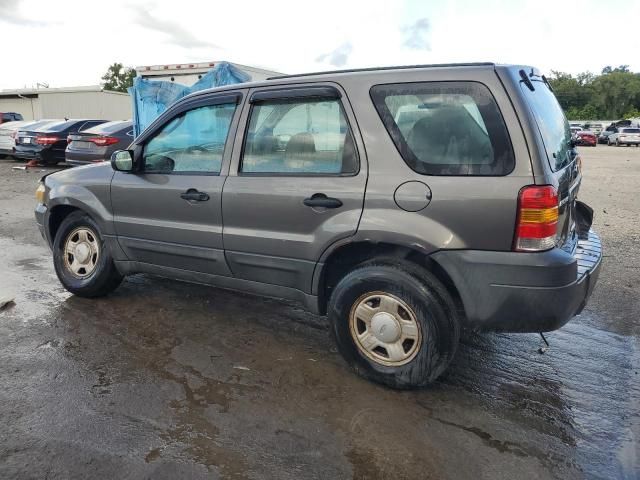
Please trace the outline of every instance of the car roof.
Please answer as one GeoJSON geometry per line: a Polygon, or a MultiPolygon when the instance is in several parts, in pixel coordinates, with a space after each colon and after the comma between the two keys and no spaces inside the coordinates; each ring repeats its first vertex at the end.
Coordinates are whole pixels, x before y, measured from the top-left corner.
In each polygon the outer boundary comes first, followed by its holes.
{"type": "MultiPolygon", "coordinates": [[[[476,69],[481,68],[494,70],[498,64],[491,62],[476,62],[474,63],[453,63],[376,67],[327,71],[275,76],[262,80],[216,87],[195,92],[183,97],[184,100],[211,93],[250,88],[265,87],[289,83],[295,83],[300,79],[306,81],[335,81],[347,77],[374,75],[381,72],[424,70],[448,68],[462,69],[463,68],[471,68],[476,69]]],[[[532,67],[524,66],[518,66],[518,68],[532,69],[532,67]]]]}
{"type": "Polygon", "coordinates": [[[92,121],[98,121],[105,122],[104,120],[94,119],[68,119],[66,120],[62,120],[48,125],[42,130],[47,131],[54,131],[58,129],[64,130],[73,126],[78,123],[92,121]]]}

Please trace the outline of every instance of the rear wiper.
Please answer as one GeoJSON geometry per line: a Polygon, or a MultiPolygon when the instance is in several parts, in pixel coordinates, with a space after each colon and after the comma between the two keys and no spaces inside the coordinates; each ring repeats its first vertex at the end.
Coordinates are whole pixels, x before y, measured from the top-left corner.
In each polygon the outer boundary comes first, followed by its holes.
{"type": "Polygon", "coordinates": [[[533,84],[523,69],[519,69],[519,74],[523,82],[532,92],[535,91],[533,84]]]}

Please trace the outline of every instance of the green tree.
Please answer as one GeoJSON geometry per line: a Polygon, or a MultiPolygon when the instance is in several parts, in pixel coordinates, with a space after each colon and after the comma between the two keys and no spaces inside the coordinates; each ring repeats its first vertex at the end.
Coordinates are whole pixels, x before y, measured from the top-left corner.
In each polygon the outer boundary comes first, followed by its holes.
{"type": "Polygon", "coordinates": [[[114,63],[108,67],[107,72],[102,76],[103,84],[103,89],[108,90],[122,92],[127,92],[127,88],[133,85],[134,78],[136,77],[136,73],[134,69],[128,67],[124,67],[122,63],[114,63]]]}
{"type": "Polygon", "coordinates": [[[634,73],[630,71],[628,65],[620,65],[616,67],[607,66],[602,69],[602,74],[596,75],[590,72],[580,73],[574,76],[563,72],[552,71],[549,81],[558,99],[568,118],[585,120],[602,119],[619,119],[624,117],[628,118],[640,110],[640,73],[634,73]]]}
{"type": "Polygon", "coordinates": [[[607,74],[601,75],[592,82],[594,94],[591,101],[598,110],[602,117],[609,119],[616,119],[621,117],[627,112],[635,108],[640,108],[640,74],[636,74],[618,69],[607,74]]]}
{"type": "Polygon", "coordinates": [[[629,73],[629,66],[627,65],[621,65],[613,69],[611,66],[607,66],[602,69],[602,73],[603,75],[608,74],[615,72],[629,73]]]}

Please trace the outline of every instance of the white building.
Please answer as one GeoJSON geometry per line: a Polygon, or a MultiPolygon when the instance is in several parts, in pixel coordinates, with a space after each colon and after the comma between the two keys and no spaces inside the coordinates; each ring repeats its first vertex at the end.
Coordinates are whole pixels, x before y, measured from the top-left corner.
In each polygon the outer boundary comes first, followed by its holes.
{"type": "MultiPolygon", "coordinates": [[[[137,76],[152,80],[176,82],[186,86],[190,86],[197,82],[202,76],[215,67],[218,62],[212,60],[211,62],[142,66],[136,67],[137,76]]],[[[281,73],[250,66],[229,62],[228,63],[250,75],[252,81],[258,81],[267,79],[269,77],[281,75],[281,73]]]]}
{"type": "Polygon", "coordinates": [[[83,86],[81,87],[25,89],[5,90],[0,90],[0,112],[16,112],[21,114],[25,120],[35,120],[45,118],[84,118],[114,120],[124,120],[132,118],[132,108],[130,96],[125,93],[104,90],[101,86],[83,86]]]}

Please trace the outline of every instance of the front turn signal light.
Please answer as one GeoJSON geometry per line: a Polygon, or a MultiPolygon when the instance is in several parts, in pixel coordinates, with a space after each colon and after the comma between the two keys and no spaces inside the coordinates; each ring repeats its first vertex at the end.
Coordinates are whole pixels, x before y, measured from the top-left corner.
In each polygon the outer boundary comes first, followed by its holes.
{"type": "Polygon", "coordinates": [[[37,188],[35,194],[36,200],[40,203],[45,203],[45,192],[46,192],[44,183],[40,183],[37,188]]]}

